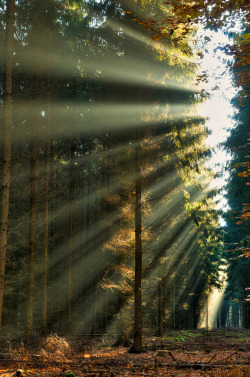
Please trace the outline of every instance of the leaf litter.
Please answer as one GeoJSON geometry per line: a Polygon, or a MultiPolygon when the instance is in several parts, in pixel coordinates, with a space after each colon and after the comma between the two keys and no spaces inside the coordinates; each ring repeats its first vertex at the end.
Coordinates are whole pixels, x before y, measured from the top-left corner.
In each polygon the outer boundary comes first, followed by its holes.
{"type": "Polygon", "coordinates": [[[68,377],[95,376],[106,377],[137,376],[182,377],[186,376],[237,377],[250,377],[250,339],[247,331],[235,331],[194,332],[186,331],[172,332],[163,337],[152,337],[144,338],[145,352],[138,354],[130,354],[126,347],[110,347],[114,342],[114,338],[108,337],[76,338],[66,339],[53,334],[44,339],[39,343],[35,342],[26,346],[22,344],[10,344],[1,346],[0,363],[0,377],[68,377]]]}

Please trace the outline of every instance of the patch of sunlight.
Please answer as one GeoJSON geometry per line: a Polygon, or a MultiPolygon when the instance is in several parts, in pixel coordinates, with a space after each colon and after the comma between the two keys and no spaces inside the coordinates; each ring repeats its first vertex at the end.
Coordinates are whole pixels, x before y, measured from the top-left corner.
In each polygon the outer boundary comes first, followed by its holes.
{"type": "Polygon", "coordinates": [[[215,288],[213,288],[211,292],[208,292],[207,297],[204,302],[200,315],[200,319],[198,324],[198,328],[206,328],[210,330],[217,328],[217,318],[223,299],[227,284],[226,283],[226,275],[225,271],[221,271],[220,274],[220,280],[222,285],[221,289],[215,288]]]}

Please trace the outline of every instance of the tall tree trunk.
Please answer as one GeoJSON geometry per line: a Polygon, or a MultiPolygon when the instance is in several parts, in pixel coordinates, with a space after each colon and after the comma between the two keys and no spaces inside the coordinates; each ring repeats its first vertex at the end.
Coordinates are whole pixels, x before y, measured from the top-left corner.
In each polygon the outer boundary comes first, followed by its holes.
{"type": "Polygon", "coordinates": [[[44,223],[43,246],[43,267],[42,290],[42,333],[46,335],[47,329],[47,286],[48,264],[48,232],[49,226],[48,228],[49,220],[48,222],[49,212],[49,200],[48,196],[49,192],[49,187],[50,165],[50,72],[48,78],[48,100],[46,116],[47,118],[47,122],[45,152],[45,161],[44,192],[44,223]]]}
{"type": "Polygon", "coordinates": [[[68,284],[67,307],[67,327],[68,333],[72,333],[72,289],[73,291],[72,282],[72,277],[73,259],[74,237],[74,218],[75,196],[75,141],[76,140],[72,139],[71,144],[71,154],[70,177],[70,193],[69,216],[69,238],[68,261],[68,284]]]}
{"type": "Polygon", "coordinates": [[[57,223],[58,211],[58,199],[59,195],[58,190],[58,178],[59,174],[58,169],[59,162],[58,149],[58,143],[53,139],[52,148],[53,148],[52,153],[54,157],[52,163],[53,189],[52,187],[53,197],[52,199],[53,203],[53,213],[52,240],[50,256],[50,272],[51,288],[50,303],[51,301],[50,308],[50,314],[52,318],[55,312],[59,312],[59,303],[57,291],[58,290],[58,286],[54,280],[54,277],[56,273],[56,267],[55,263],[56,259],[55,251],[57,243],[58,233],[57,223]]]}
{"type": "Polygon", "coordinates": [[[7,232],[8,224],[9,202],[10,180],[11,154],[11,135],[12,113],[12,78],[13,60],[14,38],[14,24],[15,0],[7,0],[6,19],[6,27],[5,56],[5,79],[4,98],[2,141],[3,153],[3,169],[1,187],[0,210],[0,329],[1,327],[3,304],[3,299],[5,275],[6,252],[7,246],[7,232]]]}
{"type": "Polygon", "coordinates": [[[31,136],[31,154],[30,158],[31,168],[30,195],[29,233],[29,255],[28,278],[27,308],[26,327],[26,341],[30,342],[33,331],[34,294],[35,274],[35,253],[36,231],[37,203],[38,181],[38,140],[41,129],[40,125],[41,117],[41,89],[42,85],[41,74],[39,71],[40,62],[39,47],[40,47],[39,40],[40,34],[43,29],[43,25],[41,23],[41,2],[34,0],[31,8],[32,30],[30,37],[29,44],[31,49],[33,62],[32,66],[33,88],[33,104],[31,104],[31,117],[30,124],[31,128],[30,132],[31,136]]]}
{"type": "MultiPolygon", "coordinates": [[[[33,317],[34,295],[34,291],[35,257],[35,246],[36,224],[36,217],[37,197],[38,175],[37,140],[37,137],[34,135],[35,131],[33,129],[33,135],[31,143],[31,177],[30,206],[29,229],[29,255],[28,278],[28,286],[27,309],[26,339],[29,342],[31,338],[33,330],[33,317]]],[[[36,122],[36,119],[33,119],[33,122],[36,122]]],[[[32,128],[35,128],[34,124],[32,128]]]]}
{"type": "Polygon", "coordinates": [[[138,134],[136,132],[136,144],[135,157],[135,168],[136,172],[135,191],[135,274],[134,297],[135,302],[134,311],[134,341],[133,345],[130,350],[130,352],[138,353],[142,352],[142,293],[141,289],[142,275],[142,242],[141,238],[142,234],[141,207],[141,193],[142,187],[140,165],[140,156],[141,148],[139,142],[138,134]]]}

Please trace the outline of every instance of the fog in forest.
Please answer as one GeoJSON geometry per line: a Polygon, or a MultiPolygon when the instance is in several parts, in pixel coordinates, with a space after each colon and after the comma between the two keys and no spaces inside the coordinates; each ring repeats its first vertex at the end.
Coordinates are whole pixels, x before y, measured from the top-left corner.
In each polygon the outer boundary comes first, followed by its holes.
{"type": "MultiPolygon", "coordinates": [[[[248,305],[233,301],[235,296],[222,273],[229,265],[225,244],[231,242],[221,224],[216,202],[217,189],[213,185],[215,173],[208,163],[213,152],[207,141],[208,134],[207,118],[201,115],[199,105],[209,97],[199,80],[201,61],[195,40],[195,29],[177,41],[175,32],[164,39],[154,39],[155,32],[140,22],[148,17],[162,18],[169,6],[157,1],[131,2],[126,0],[102,1],[14,1],[0,1],[0,32],[2,42],[0,46],[0,116],[2,125],[0,129],[1,225],[1,286],[2,334],[11,338],[24,335],[28,341],[36,333],[68,335],[125,334],[131,338],[137,325],[144,334],[162,334],[171,329],[195,329],[199,327],[249,326],[248,305]]],[[[243,267],[245,281],[239,289],[243,291],[248,284],[249,274],[246,261],[243,267]]]]}

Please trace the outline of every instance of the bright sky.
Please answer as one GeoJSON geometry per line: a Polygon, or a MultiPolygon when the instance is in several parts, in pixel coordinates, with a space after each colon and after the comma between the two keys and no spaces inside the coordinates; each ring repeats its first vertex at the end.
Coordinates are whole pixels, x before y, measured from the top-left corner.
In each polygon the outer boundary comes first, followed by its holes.
{"type": "MultiPolygon", "coordinates": [[[[222,172],[227,160],[229,157],[226,153],[226,151],[220,149],[219,144],[226,140],[230,129],[234,126],[234,122],[232,118],[234,111],[229,101],[234,97],[235,93],[229,72],[225,70],[228,58],[228,57],[219,50],[215,54],[214,50],[218,45],[222,45],[229,43],[227,36],[224,35],[221,31],[218,32],[205,32],[211,39],[206,48],[207,52],[204,52],[204,57],[201,62],[201,71],[207,71],[208,75],[208,84],[205,84],[205,89],[211,94],[211,98],[200,106],[200,114],[209,117],[209,118],[205,125],[213,132],[208,138],[208,143],[214,150],[212,158],[209,164],[216,172],[222,172]],[[212,91],[210,90],[216,86],[220,88],[217,90],[212,91]]],[[[224,208],[228,204],[221,194],[215,199],[219,200],[218,208],[224,208]]],[[[215,180],[214,186],[223,187],[226,179],[226,173],[224,176],[215,180]]]]}

